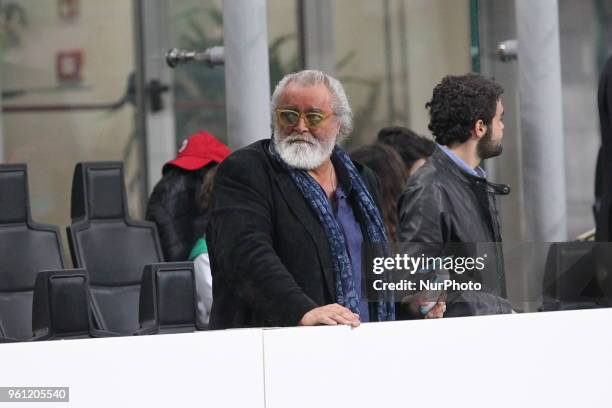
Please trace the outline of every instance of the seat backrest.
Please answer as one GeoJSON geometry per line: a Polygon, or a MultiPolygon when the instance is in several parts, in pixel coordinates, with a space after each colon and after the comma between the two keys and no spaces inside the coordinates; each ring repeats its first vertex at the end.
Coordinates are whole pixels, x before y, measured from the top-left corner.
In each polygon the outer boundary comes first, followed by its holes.
{"type": "Polygon", "coordinates": [[[37,274],[36,279],[34,293],[32,323],[35,337],[44,340],[76,338],[85,338],[90,337],[90,332],[92,327],[87,273],[83,268],[73,270],[44,271],[37,274]]]}
{"type": "Polygon", "coordinates": [[[1,319],[0,322],[0,343],[6,343],[13,342],[17,341],[13,339],[9,339],[8,337],[6,337],[3,327],[1,319]]]}
{"type": "Polygon", "coordinates": [[[564,303],[592,302],[594,304],[598,297],[589,290],[595,277],[596,265],[596,256],[595,249],[598,244],[594,242],[580,242],[567,242],[551,243],[547,256],[543,285],[543,295],[545,300],[553,299],[563,307],[564,303]]]}
{"type": "Polygon", "coordinates": [[[6,336],[20,340],[24,340],[32,337],[32,298],[36,275],[39,271],[47,269],[62,269],[64,264],[60,234],[57,227],[34,223],[31,218],[29,200],[27,173],[26,164],[0,164],[0,319],[2,319],[6,336]]]}
{"type": "Polygon", "coordinates": [[[86,268],[89,275],[93,312],[98,329],[123,334],[132,334],[139,328],[138,315],[139,292],[143,268],[145,264],[161,262],[163,257],[155,225],[149,222],[138,222],[130,219],[128,209],[123,173],[123,165],[119,162],[92,162],[76,164],[73,180],[71,207],[72,225],[68,227],[69,246],[75,267],[86,268]]]}
{"type": "Polygon", "coordinates": [[[197,302],[194,267],[192,262],[183,262],[179,263],[164,263],[147,265],[144,270],[140,302],[140,321],[142,329],[152,329],[159,333],[171,333],[190,332],[204,328],[197,327],[196,314],[196,302],[197,302]]]}

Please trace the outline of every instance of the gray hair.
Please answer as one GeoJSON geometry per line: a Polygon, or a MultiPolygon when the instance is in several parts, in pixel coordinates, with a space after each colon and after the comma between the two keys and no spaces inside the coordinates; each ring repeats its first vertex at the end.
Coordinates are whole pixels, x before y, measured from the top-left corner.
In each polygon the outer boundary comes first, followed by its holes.
{"type": "Polygon", "coordinates": [[[353,131],[353,115],[343,86],[337,79],[318,70],[304,70],[297,72],[288,74],[277,84],[271,98],[271,105],[272,123],[276,123],[276,111],[281,93],[287,84],[294,82],[301,86],[310,86],[320,84],[324,84],[330,92],[332,100],[331,102],[334,113],[341,124],[338,142],[343,140],[353,131]]]}

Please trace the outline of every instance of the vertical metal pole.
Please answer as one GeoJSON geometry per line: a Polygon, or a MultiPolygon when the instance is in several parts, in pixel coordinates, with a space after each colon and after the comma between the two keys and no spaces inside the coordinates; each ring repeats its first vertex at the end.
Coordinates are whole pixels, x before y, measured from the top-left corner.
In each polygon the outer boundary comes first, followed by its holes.
{"type": "Polygon", "coordinates": [[[395,124],[395,93],[393,77],[393,51],[391,19],[391,7],[390,0],[384,0],[383,3],[384,25],[384,41],[385,69],[386,80],[388,91],[388,95],[387,99],[388,103],[388,115],[389,125],[395,124]]]}
{"type": "MultiPolygon", "coordinates": [[[[142,19],[141,36],[142,57],[141,66],[143,78],[147,98],[145,102],[147,108],[145,112],[146,124],[147,184],[149,193],[161,176],[161,169],[164,163],[173,158],[176,153],[176,146],[173,92],[169,90],[161,94],[162,109],[156,112],[152,111],[150,102],[151,86],[152,81],[158,81],[159,84],[171,86],[173,78],[171,70],[166,66],[165,53],[170,47],[168,5],[166,0],[148,0],[140,2],[140,15],[142,19]]],[[[182,139],[190,135],[180,135],[182,139]]]]}
{"type": "Polygon", "coordinates": [[[333,22],[334,16],[334,5],[332,1],[326,0],[302,0],[299,4],[300,9],[302,33],[303,37],[303,51],[304,67],[307,69],[314,69],[321,70],[331,75],[335,75],[335,64],[336,60],[334,38],[334,26],[333,22]]]}
{"type": "Polygon", "coordinates": [[[223,28],[225,55],[225,79],[228,141],[230,148],[235,149],[239,148],[261,139],[270,137],[271,133],[269,104],[270,94],[270,85],[267,35],[266,0],[224,0],[223,5],[223,28]]]}
{"type": "MultiPolygon", "coordinates": [[[[0,163],[5,163],[5,145],[4,138],[3,115],[2,111],[3,101],[0,92],[0,163]]],[[[0,80],[4,77],[3,73],[4,67],[4,49],[0,43],[0,80]]],[[[2,84],[0,81],[0,91],[3,89],[2,84]]]]}
{"type": "Polygon", "coordinates": [[[143,43],[144,39],[144,26],[142,6],[143,0],[134,0],[133,4],[135,29],[134,32],[135,68],[136,108],[134,126],[135,138],[141,143],[133,143],[138,149],[138,155],[143,168],[138,171],[141,173],[142,182],[140,186],[140,194],[142,198],[141,202],[139,203],[140,213],[144,214],[146,210],[146,199],[148,196],[150,182],[148,178],[148,160],[146,151],[147,139],[146,134],[147,130],[146,111],[146,100],[145,89],[146,85],[144,69],[144,62],[145,56],[143,43]]]}
{"type": "Polygon", "coordinates": [[[560,50],[558,5],[557,0],[516,0],[517,30],[518,37],[519,91],[522,140],[524,207],[526,234],[526,239],[535,242],[563,241],[567,239],[567,222],[563,120],[561,86],[560,50]]]}
{"type": "Polygon", "coordinates": [[[399,13],[398,11],[399,19],[399,37],[400,51],[401,81],[403,85],[401,88],[403,105],[403,110],[405,114],[404,121],[404,126],[409,127],[411,126],[410,104],[410,99],[409,95],[410,89],[408,65],[409,66],[408,48],[407,25],[406,16],[405,1],[401,0],[399,4],[399,13]]]}
{"type": "Polygon", "coordinates": [[[472,62],[472,72],[481,72],[480,63],[480,47],[479,24],[478,0],[470,0],[470,21],[471,43],[471,50],[470,50],[472,62]]]}

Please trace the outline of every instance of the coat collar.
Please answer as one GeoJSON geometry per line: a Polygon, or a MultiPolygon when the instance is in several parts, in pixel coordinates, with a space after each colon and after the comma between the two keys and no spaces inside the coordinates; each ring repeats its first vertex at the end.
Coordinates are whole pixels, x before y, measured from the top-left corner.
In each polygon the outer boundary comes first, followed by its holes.
{"type": "Polygon", "coordinates": [[[443,167],[462,180],[472,185],[474,185],[490,193],[498,195],[508,195],[511,191],[510,185],[489,182],[486,178],[476,176],[469,174],[461,169],[457,164],[453,162],[451,158],[442,151],[440,147],[436,147],[430,159],[437,163],[437,165],[443,167]]]}

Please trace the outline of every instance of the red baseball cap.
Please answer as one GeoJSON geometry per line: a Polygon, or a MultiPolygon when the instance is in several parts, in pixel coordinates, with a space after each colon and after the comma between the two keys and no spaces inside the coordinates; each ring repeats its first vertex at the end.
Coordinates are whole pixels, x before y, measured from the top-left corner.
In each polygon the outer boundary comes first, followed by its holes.
{"type": "Polygon", "coordinates": [[[164,173],[168,170],[167,166],[176,166],[186,170],[196,170],[201,168],[212,162],[221,163],[231,152],[227,146],[218,140],[211,134],[207,132],[199,132],[192,135],[187,139],[184,140],[176,158],[166,163],[161,171],[164,173]]]}

